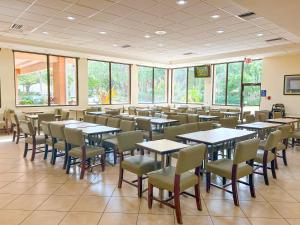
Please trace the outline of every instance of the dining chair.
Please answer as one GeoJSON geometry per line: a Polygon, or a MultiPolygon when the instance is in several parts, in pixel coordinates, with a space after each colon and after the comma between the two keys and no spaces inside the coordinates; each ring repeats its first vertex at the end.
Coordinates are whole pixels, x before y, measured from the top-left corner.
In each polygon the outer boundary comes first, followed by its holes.
{"type": "Polygon", "coordinates": [[[100,125],[106,126],[107,124],[108,117],[104,116],[97,116],[96,119],[95,123],[99,124],[100,125]]]}
{"type": "Polygon", "coordinates": [[[22,131],[21,127],[20,126],[19,119],[16,113],[12,113],[11,116],[12,125],[13,137],[13,141],[12,139],[13,143],[15,140],[17,145],[18,144],[21,137],[24,137],[24,135],[21,135],[22,131]]]}
{"type": "Polygon", "coordinates": [[[186,133],[185,127],[181,125],[176,125],[178,126],[169,126],[164,128],[164,138],[170,140],[180,142],[182,142],[182,140],[178,138],[177,139],[177,135],[180,135],[186,133]]]}
{"type": "Polygon", "coordinates": [[[267,120],[267,116],[266,113],[258,113],[257,118],[258,116],[258,121],[261,122],[265,122],[267,120]]]}
{"type": "Polygon", "coordinates": [[[107,124],[106,125],[110,127],[119,128],[121,119],[120,118],[108,117],[107,122],[107,124]]]}
{"type": "Polygon", "coordinates": [[[148,174],[148,208],[152,209],[153,199],[167,206],[174,208],[176,213],[177,223],[182,224],[181,208],[180,203],[180,194],[186,194],[193,197],[193,195],[184,191],[194,186],[194,196],[196,200],[197,209],[202,210],[199,179],[200,173],[200,168],[205,157],[206,151],[206,145],[202,144],[185,148],[179,151],[178,161],[177,159],[176,167],[170,166],[161,169],[148,174]],[[161,190],[167,190],[169,193],[169,198],[165,200],[159,199],[153,196],[153,191],[154,187],[155,187],[161,190]],[[174,199],[174,204],[169,202],[174,199]],[[194,173],[189,171],[194,169],[194,173]]]}
{"type": "Polygon", "coordinates": [[[76,119],[80,121],[82,121],[84,117],[85,113],[85,110],[76,110],[76,119]]]}
{"type": "Polygon", "coordinates": [[[221,118],[220,120],[220,123],[222,127],[235,129],[238,124],[238,117],[229,117],[225,118],[221,118]]]}
{"type": "Polygon", "coordinates": [[[54,114],[57,115],[62,115],[62,108],[58,108],[54,109],[54,114]]]}
{"type": "Polygon", "coordinates": [[[290,134],[290,138],[292,139],[292,147],[294,147],[296,142],[299,142],[300,138],[300,129],[298,128],[297,130],[293,130],[290,134]]]}
{"type": "Polygon", "coordinates": [[[136,108],[132,106],[129,106],[128,109],[128,114],[131,115],[136,115],[137,111],[136,113],[136,108]]]}
{"type": "Polygon", "coordinates": [[[251,140],[242,141],[237,144],[234,155],[233,160],[224,158],[214,161],[208,163],[206,169],[207,170],[206,177],[206,190],[209,194],[210,190],[210,186],[214,186],[223,190],[233,195],[234,204],[237,206],[239,205],[237,183],[241,183],[250,186],[250,192],[252,197],[255,197],[255,190],[253,180],[253,166],[254,160],[256,156],[259,145],[259,139],[249,139],[251,140]],[[211,183],[211,173],[212,173],[223,178],[223,182],[223,186],[219,186],[211,183]],[[240,178],[248,176],[249,183],[239,180],[240,178]],[[230,179],[232,183],[226,184],[226,180],[224,183],[224,179],[229,179],[230,179]],[[230,184],[232,188],[232,191],[226,189],[230,184]]]}
{"type": "Polygon", "coordinates": [[[176,123],[180,125],[188,123],[188,118],[187,114],[175,114],[177,115],[170,114],[172,115],[168,115],[167,119],[171,119],[179,121],[176,123]]]}
{"type": "Polygon", "coordinates": [[[69,118],[69,113],[71,112],[66,111],[62,111],[61,121],[62,120],[68,120],[69,118]]]}
{"type": "Polygon", "coordinates": [[[164,113],[170,112],[170,107],[161,107],[161,112],[164,113]]]}
{"type": "Polygon", "coordinates": [[[268,169],[271,169],[273,178],[276,179],[276,167],[275,169],[276,163],[276,149],[281,139],[282,135],[282,131],[278,130],[270,133],[265,141],[260,142],[259,150],[258,151],[255,159],[254,162],[259,164],[255,164],[256,167],[255,172],[257,174],[262,175],[264,176],[264,180],[266,185],[269,185],[268,174],[268,169]],[[261,167],[263,168],[263,172],[257,172],[256,170],[261,167]],[[270,163],[272,168],[268,168],[268,163],[270,163]]]}
{"type": "Polygon", "coordinates": [[[198,131],[205,131],[210,130],[214,128],[213,122],[207,121],[209,122],[198,122],[198,131]]]}
{"type": "Polygon", "coordinates": [[[198,114],[188,114],[188,123],[195,123],[199,122],[199,118],[198,114]]]}
{"type": "Polygon", "coordinates": [[[140,151],[140,155],[134,155],[134,151],[137,150],[136,144],[143,142],[143,135],[142,131],[131,131],[117,134],[118,149],[120,156],[120,164],[119,175],[118,188],[122,188],[123,181],[138,188],[138,197],[142,197],[143,190],[142,186],[142,182],[145,178],[144,175],[148,174],[148,173],[161,168],[161,162],[155,160],[149,156],[145,156],[142,150],[140,151]],[[136,175],[137,175],[137,181],[132,182],[124,179],[124,170],[126,170],[136,175]],[[133,155],[128,157],[124,157],[124,153],[132,151],[133,155]],[[137,184],[134,183],[137,182],[137,184]]]}
{"type": "Polygon", "coordinates": [[[89,114],[85,115],[84,114],[83,121],[86,122],[91,123],[95,123],[96,121],[96,116],[92,115],[87,115],[89,114]]]}
{"type": "Polygon", "coordinates": [[[186,133],[190,133],[199,131],[198,128],[198,122],[194,122],[196,123],[190,123],[179,125],[182,126],[184,128],[186,133]]]}
{"type": "Polygon", "coordinates": [[[43,148],[39,146],[45,144],[45,136],[43,135],[36,135],[36,131],[33,126],[31,122],[29,121],[24,120],[20,120],[20,127],[22,130],[25,136],[25,144],[23,157],[26,158],[28,150],[32,150],[31,161],[34,161],[35,157],[35,154],[45,152],[43,151],[38,151],[36,150],[41,150],[43,148]],[[33,145],[32,146],[32,149],[29,149],[29,144],[33,145]]]}
{"type": "Polygon", "coordinates": [[[273,112],[273,119],[283,118],[282,117],[282,113],[280,112],[273,112]]]}
{"type": "Polygon", "coordinates": [[[66,173],[69,174],[71,165],[81,164],[80,165],[81,168],[80,179],[83,179],[86,170],[93,167],[98,165],[91,165],[91,159],[100,156],[101,163],[100,164],[103,172],[105,169],[105,152],[104,148],[87,145],[86,144],[84,138],[84,136],[82,130],[70,128],[64,128],[64,132],[67,144],[67,149],[68,153],[67,164],[66,173]],[[77,162],[78,158],[81,161],[77,162]]]}
{"type": "Polygon", "coordinates": [[[46,160],[48,156],[49,151],[49,147],[51,147],[52,148],[51,151],[53,155],[53,143],[50,127],[50,123],[45,121],[44,121],[42,122],[41,123],[41,127],[43,131],[45,138],[45,145],[44,160],[46,160]]]}
{"type": "Polygon", "coordinates": [[[38,123],[36,128],[38,132],[38,134],[40,134],[41,128],[41,122],[44,121],[48,122],[53,121],[55,121],[55,115],[52,113],[41,113],[43,114],[38,114],[38,123]]]}
{"type": "Polygon", "coordinates": [[[138,109],[137,114],[138,116],[142,116],[149,117],[150,116],[149,111],[142,111],[144,110],[140,111],[138,109]]]}
{"type": "Polygon", "coordinates": [[[156,131],[153,131],[152,128],[151,119],[141,118],[137,118],[136,121],[136,127],[138,130],[142,130],[144,139],[148,140],[149,141],[157,140],[162,139],[164,138],[164,134],[156,131]]]}
{"type": "Polygon", "coordinates": [[[288,148],[289,138],[292,130],[292,126],[287,124],[279,127],[278,128],[282,133],[281,140],[278,145],[276,149],[277,156],[278,158],[282,158],[285,166],[289,165],[288,164],[287,161],[286,152],[288,148]],[[281,153],[281,154],[279,153],[280,151],[281,153]]]}
{"type": "Polygon", "coordinates": [[[76,110],[70,110],[69,113],[69,119],[73,120],[77,120],[77,114],[76,110]]]}
{"type": "Polygon", "coordinates": [[[246,116],[245,114],[245,119],[246,123],[251,123],[255,122],[255,116],[252,114],[247,114],[246,116]]]}

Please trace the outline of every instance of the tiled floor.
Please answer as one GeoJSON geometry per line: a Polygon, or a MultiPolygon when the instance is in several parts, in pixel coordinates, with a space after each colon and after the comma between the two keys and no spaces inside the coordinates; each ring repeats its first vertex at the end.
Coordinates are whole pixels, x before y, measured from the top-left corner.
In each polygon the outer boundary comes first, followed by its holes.
{"type": "MultiPolygon", "coordinates": [[[[62,160],[58,160],[57,164],[53,166],[40,155],[32,162],[22,157],[24,144],[22,140],[19,145],[12,143],[10,137],[0,136],[0,225],[12,225],[16,224],[29,225],[69,225],[119,225],[131,225],[135,224],[142,225],[175,225],[176,221],[173,210],[167,207],[160,208],[156,202],[150,211],[147,206],[146,193],[142,199],[138,199],[136,189],[124,183],[122,190],[116,187],[118,176],[118,166],[108,166],[104,174],[96,169],[93,173],[86,175],[84,180],[79,180],[79,170],[73,171],[67,176],[62,168],[62,160]]],[[[257,198],[251,199],[248,188],[244,186],[239,186],[240,207],[235,207],[230,195],[212,187],[211,193],[205,193],[203,178],[201,184],[203,211],[197,211],[194,199],[181,196],[183,220],[185,225],[221,225],[230,224],[247,225],[251,224],[256,225],[300,225],[300,147],[289,150],[288,155],[289,166],[285,168],[279,160],[278,180],[273,180],[270,175],[270,186],[265,186],[262,177],[255,176],[257,198]]],[[[133,178],[132,174],[125,173],[126,177],[133,178]]]]}

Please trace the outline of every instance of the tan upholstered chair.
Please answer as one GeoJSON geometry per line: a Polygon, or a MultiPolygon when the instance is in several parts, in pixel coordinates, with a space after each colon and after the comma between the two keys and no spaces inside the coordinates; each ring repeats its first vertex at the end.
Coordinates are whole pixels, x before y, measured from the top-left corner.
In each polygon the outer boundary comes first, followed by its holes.
{"type": "Polygon", "coordinates": [[[92,115],[84,115],[83,120],[85,122],[91,123],[95,123],[96,121],[96,116],[92,115]]]}
{"type": "Polygon", "coordinates": [[[93,166],[90,163],[90,159],[92,159],[98,156],[101,156],[101,167],[103,172],[105,169],[105,152],[104,148],[91,146],[88,146],[85,144],[84,137],[82,130],[69,128],[64,128],[64,132],[67,144],[68,144],[68,153],[67,166],[66,173],[69,174],[71,165],[75,165],[79,163],[80,163],[81,167],[80,179],[83,179],[85,171],[93,166]],[[76,162],[79,158],[81,162],[76,162]]]}
{"type": "Polygon", "coordinates": [[[55,115],[52,113],[41,113],[43,114],[38,114],[38,122],[37,126],[38,134],[40,134],[41,128],[41,122],[46,121],[46,122],[55,121],[55,115]]]}
{"type": "Polygon", "coordinates": [[[155,170],[160,169],[161,165],[161,162],[157,162],[152,158],[148,156],[143,155],[143,151],[141,151],[141,155],[135,155],[127,157],[123,157],[125,152],[133,152],[136,148],[136,144],[143,142],[143,135],[141,131],[133,131],[129,132],[125,132],[117,134],[118,149],[120,156],[120,168],[119,177],[118,188],[122,188],[122,183],[123,181],[134,186],[138,188],[138,197],[142,197],[142,184],[143,176],[155,170]],[[137,175],[137,185],[136,185],[129,181],[125,180],[123,176],[124,174],[124,170],[126,170],[137,175]]]}
{"type": "MultiPolygon", "coordinates": [[[[53,152],[52,151],[53,149],[53,142],[51,133],[50,126],[49,122],[44,121],[42,122],[41,123],[41,127],[43,131],[45,138],[45,147],[44,160],[46,160],[48,156],[49,148],[49,146],[52,147],[51,151],[52,153],[53,154],[53,152]]],[[[53,156],[52,154],[52,158],[53,156]]]]}
{"type": "Polygon", "coordinates": [[[191,133],[199,131],[198,126],[198,122],[194,122],[196,123],[191,123],[180,125],[181,126],[184,128],[186,134],[187,133],[191,133]]]}
{"type": "Polygon", "coordinates": [[[228,117],[226,118],[222,118],[220,119],[220,123],[222,127],[235,129],[238,124],[238,118],[236,117],[228,117]]]}
{"type": "Polygon", "coordinates": [[[205,111],[203,110],[201,110],[196,113],[199,115],[207,115],[209,114],[205,111]]]}
{"type": "Polygon", "coordinates": [[[85,110],[76,110],[76,119],[82,121],[84,117],[85,113],[85,110]]]}
{"type": "Polygon", "coordinates": [[[54,109],[54,114],[57,115],[62,115],[62,108],[58,108],[54,109]]]}
{"type": "Polygon", "coordinates": [[[289,165],[288,164],[287,161],[286,152],[288,148],[288,144],[290,135],[292,130],[292,126],[287,124],[285,125],[283,125],[278,128],[282,133],[281,140],[278,144],[277,148],[276,149],[277,157],[282,158],[285,166],[289,165]],[[280,153],[281,151],[281,155],[280,153]]]}
{"type": "Polygon", "coordinates": [[[136,120],[137,128],[138,130],[142,130],[143,131],[143,135],[144,139],[151,141],[156,140],[163,139],[164,137],[164,135],[163,134],[152,130],[151,120],[150,119],[138,118],[136,120]]]}
{"type": "Polygon", "coordinates": [[[108,117],[107,123],[106,125],[110,127],[118,128],[120,127],[120,123],[121,119],[119,118],[108,117]]]}
{"type": "Polygon", "coordinates": [[[161,107],[161,111],[162,113],[166,113],[170,112],[170,107],[161,107]]]}
{"type": "Polygon", "coordinates": [[[198,131],[205,131],[210,130],[214,128],[213,122],[199,122],[198,125],[198,131]]]}
{"type": "Polygon", "coordinates": [[[282,118],[282,113],[280,112],[273,112],[273,118],[275,119],[282,118]]]}
{"type": "Polygon", "coordinates": [[[45,143],[45,136],[43,135],[36,135],[36,132],[31,122],[29,121],[21,120],[20,122],[20,126],[25,136],[25,145],[23,157],[25,158],[27,155],[28,150],[32,150],[31,161],[34,161],[36,153],[40,153],[44,151],[36,151],[41,149],[42,148],[38,146],[40,145],[44,145],[45,143]],[[31,144],[32,145],[32,149],[29,149],[29,144],[31,144]]]}
{"type": "Polygon", "coordinates": [[[292,147],[294,147],[296,142],[299,142],[300,138],[300,130],[298,129],[299,130],[295,130],[291,132],[290,136],[292,139],[292,147]]]}
{"type": "Polygon", "coordinates": [[[229,159],[222,159],[214,161],[208,163],[206,168],[207,172],[206,177],[206,182],[207,186],[206,187],[208,193],[210,191],[211,181],[211,173],[212,173],[223,178],[223,187],[219,187],[222,189],[233,194],[234,205],[238,206],[239,205],[237,185],[238,182],[249,185],[252,198],[255,197],[255,191],[253,181],[253,163],[256,156],[259,145],[259,139],[251,139],[244,141],[238,143],[236,149],[235,154],[233,160],[229,159]],[[229,185],[225,183],[227,178],[231,180],[232,191],[230,192],[225,188],[229,185]],[[239,181],[239,179],[246,176],[249,176],[249,183],[245,183],[244,181],[239,181]]]}
{"type": "Polygon", "coordinates": [[[77,115],[76,110],[70,110],[69,113],[69,119],[73,120],[77,120],[77,115]]]}
{"type": "Polygon", "coordinates": [[[262,175],[264,176],[265,184],[269,186],[268,175],[268,163],[271,163],[271,169],[273,178],[276,179],[276,167],[275,169],[276,163],[276,149],[280,141],[281,141],[282,133],[280,130],[276,130],[278,131],[271,132],[268,136],[266,141],[265,142],[261,142],[255,159],[255,163],[259,164],[254,166],[259,166],[255,169],[262,167],[263,169],[263,173],[257,172],[255,171],[256,174],[262,175]]]}
{"type": "Polygon", "coordinates": [[[101,125],[106,126],[107,124],[108,117],[102,116],[97,116],[96,119],[96,123],[101,125]]]}
{"type": "Polygon", "coordinates": [[[173,126],[165,127],[164,130],[164,138],[170,140],[180,142],[183,140],[177,138],[177,135],[180,135],[186,133],[186,131],[184,127],[185,126],[179,125],[177,126],[173,126]]]}
{"type": "Polygon", "coordinates": [[[259,122],[263,122],[267,120],[268,119],[266,113],[258,113],[257,117],[258,115],[258,120],[259,122]]]}
{"type": "Polygon", "coordinates": [[[188,123],[195,123],[199,122],[199,118],[198,114],[188,114],[188,123]]]}
{"type": "Polygon", "coordinates": [[[149,111],[140,110],[142,111],[138,110],[137,113],[138,116],[142,116],[149,117],[150,116],[149,111]]]}
{"type": "Polygon", "coordinates": [[[170,114],[172,115],[168,115],[168,117],[166,118],[171,119],[177,120],[179,125],[188,123],[188,118],[187,114],[180,114],[174,115],[170,114]]]}
{"type": "Polygon", "coordinates": [[[12,125],[13,137],[13,143],[16,139],[16,144],[20,143],[19,142],[20,137],[24,137],[22,134],[21,136],[22,130],[20,127],[19,119],[16,113],[12,113],[11,116],[12,125]]]}
{"type": "Polygon", "coordinates": [[[62,115],[61,120],[69,120],[69,112],[67,111],[62,111],[62,115]]]}
{"type": "Polygon", "coordinates": [[[136,115],[136,108],[132,106],[129,106],[128,109],[128,114],[131,115],[136,115]]]}
{"type": "Polygon", "coordinates": [[[185,193],[184,191],[189,188],[194,187],[197,209],[202,211],[200,192],[199,176],[200,172],[200,168],[205,157],[206,149],[206,145],[202,144],[201,145],[197,145],[180,150],[177,162],[176,167],[169,166],[158,171],[153,172],[149,174],[148,185],[148,206],[151,210],[153,200],[156,200],[168,206],[175,208],[177,221],[180,224],[182,224],[182,220],[180,202],[180,194],[185,193]],[[164,201],[156,198],[153,194],[153,187],[166,190],[170,193],[174,193],[173,197],[174,199],[174,206],[168,200],[164,201]],[[194,168],[194,173],[190,172],[194,168]]]}
{"type": "Polygon", "coordinates": [[[255,116],[251,114],[249,114],[245,115],[246,124],[247,123],[251,123],[255,122],[255,116]]]}

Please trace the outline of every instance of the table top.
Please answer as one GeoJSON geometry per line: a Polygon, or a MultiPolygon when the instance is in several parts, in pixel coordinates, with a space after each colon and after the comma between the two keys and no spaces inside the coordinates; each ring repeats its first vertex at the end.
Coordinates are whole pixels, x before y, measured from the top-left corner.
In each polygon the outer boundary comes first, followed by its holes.
{"type": "Polygon", "coordinates": [[[70,124],[78,124],[83,122],[76,120],[63,120],[61,121],[52,121],[48,123],[61,124],[65,125],[70,124]]]}
{"type": "Polygon", "coordinates": [[[225,115],[237,115],[241,114],[241,112],[221,112],[225,115]]]}
{"type": "MultiPolygon", "coordinates": [[[[28,114],[24,116],[30,119],[36,119],[34,120],[38,119],[38,115],[36,114],[28,114]]],[[[55,115],[54,114],[55,118],[59,118],[62,116],[60,115],[55,115]]],[[[40,112],[39,114],[41,114],[40,112]]]]}
{"type": "Polygon", "coordinates": [[[42,111],[23,111],[22,113],[30,115],[33,114],[45,113],[42,111]]]}
{"type": "Polygon", "coordinates": [[[107,113],[103,111],[96,111],[94,112],[87,112],[87,114],[92,115],[102,115],[107,113]]]}
{"type": "Polygon", "coordinates": [[[285,118],[291,118],[296,119],[300,119],[300,115],[299,114],[297,115],[298,114],[294,115],[290,114],[291,115],[286,115],[285,118]]]}
{"type": "Polygon", "coordinates": [[[205,115],[199,115],[199,118],[202,119],[215,119],[219,118],[219,116],[205,115]]]}
{"type": "Polygon", "coordinates": [[[299,119],[291,118],[279,118],[277,119],[270,119],[266,120],[266,122],[270,122],[275,123],[285,124],[294,123],[299,121],[299,119]]]}
{"type": "Polygon", "coordinates": [[[183,148],[188,147],[189,145],[165,139],[163,139],[159,140],[151,141],[139,143],[136,144],[138,148],[140,148],[154,152],[161,154],[168,154],[174,152],[176,152],[183,148]]]}
{"type": "Polygon", "coordinates": [[[73,129],[81,128],[92,127],[99,126],[99,124],[89,123],[85,122],[81,122],[79,123],[70,123],[65,125],[65,127],[70,128],[75,128],[73,129]]]}
{"type": "Polygon", "coordinates": [[[178,120],[171,119],[159,118],[152,118],[151,121],[152,124],[167,124],[171,123],[178,122],[178,120]]]}
{"type": "Polygon", "coordinates": [[[115,128],[106,126],[101,126],[97,125],[99,126],[87,127],[83,127],[79,129],[83,129],[82,130],[85,135],[102,134],[106,133],[119,132],[120,130],[119,128],[115,128]]]}
{"type": "Polygon", "coordinates": [[[273,128],[280,126],[280,124],[278,123],[262,122],[252,122],[254,123],[243,124],[237,125],[238,128],[255,129],[259,130],[273,128]]]}
{"type": "Polygon", "coordinates": [[[237,139],[238,138],[254,136],[256,133],[252,131],[241,130],[228,128],[218,128],[214,129],[205,131],[200,131],[176,136],[181,139],[203,143],[211,145],[221,143],[228,141],[237,139]]]}

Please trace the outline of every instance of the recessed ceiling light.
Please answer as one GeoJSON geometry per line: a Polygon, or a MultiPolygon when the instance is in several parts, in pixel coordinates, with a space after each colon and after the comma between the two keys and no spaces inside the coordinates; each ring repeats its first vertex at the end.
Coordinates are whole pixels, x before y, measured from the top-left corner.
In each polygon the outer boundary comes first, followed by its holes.
{"type": "Polygon", "coordinates": [[[259,33],[255,35],[258,37],[260,37],[264,35],[263,33],[259,33]]]}
{"type": "Polygon", "coordinates": [[[152,37],[148,34],[144,35],[145,38],[149,38],[152,37]]]}
{"type": "Polygon", "coordinates": [[[218,30],[217,33],[219,34],[224,33],[224,30],[218,30]]]}
{"type": "Polygon", "coordinates": [[[203,45],[206,46],[208,47],[212,45],[210,43],[206,43],[206,44],[203,45]]]}
{"type": "Polygon", "coordinates": [[[48,35],[49,33],[45,31],[41,33],[44,33],[42,34],[48,35]]]}
{"type": "Polygon", "coordinates": [[[158,46],[161,47],[164,45],[161,43],[159,43],[158,46]]]}
{"type": "Polygon", "coordinates": [[[212,15],[211,18],[216,19],[220,18],[220,15],[215,14],[217,15],[212,15]]]}
{"type": "Polygon", "coordinates": [[[118,47],[118,45],[117,44],[113,44],[113,47],[118,47]]]}
{"type": "Polygon", "coordinates": [[[187,3],[187,0],[176,0],[176,3],[179,5],[183,5],[187,3]]]}
{"type": "Polygon", "coordinates": [[[66,18],[69,20],[75,20],[75,17],[69,16],[66,18]]]}
{"type": "Polygon", "coordinates": [[[108,33],[104,31],[100,31],[99,33],[105,35],[103,34],[107,34],[108,33]]]}
{"type": "Polygon", "coordinates": [[[160,35],[165,35],[167,32],[163,30],[159,30],[155,32],[155,34],[160,35]]]}

